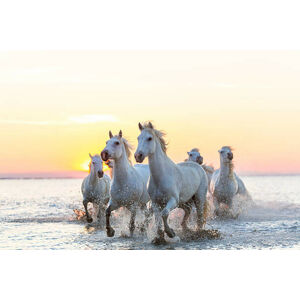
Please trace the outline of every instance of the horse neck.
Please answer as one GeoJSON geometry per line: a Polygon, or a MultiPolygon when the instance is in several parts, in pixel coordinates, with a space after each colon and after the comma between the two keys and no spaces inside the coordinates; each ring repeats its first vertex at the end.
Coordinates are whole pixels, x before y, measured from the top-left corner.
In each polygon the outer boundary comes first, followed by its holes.
{"type": "Polygon", "coordinates": [[[93,185],[92,186],[96,185],[97,181],[98,180],[97,175],[94,169],[93,165],[91,165],[91,168],[89,176],[89,185],[93,185]]]}
{"type": "Polygon", "coordinates": [[[168,166],[173,165],[175,165],[168,157],[164,151],[162,149],[160,144],[157,140],[156,143],[156,149],[154,153],[150,155],[149,156],[149,166],[152,178],[156,182],[160,180],[162,176],[168,174],[168,166]]]}
{"type": "Polygon", "coordinates": [[[122,153],[121,157],[117,159],[114,160],[113,173],[112,171],[114,180],[121,180],[127,176],[130,166],[130,164],[124,147],[123,145],[122,153]]]}
{"type": "Polygon", "coordinates": [[[220,178],[225,179],[233,179],[234,172],[233,171],[233,164],[232,162],[226,163],[225,163],[221,161],[220,164],[221,165],[220,170],[220,178]]]}

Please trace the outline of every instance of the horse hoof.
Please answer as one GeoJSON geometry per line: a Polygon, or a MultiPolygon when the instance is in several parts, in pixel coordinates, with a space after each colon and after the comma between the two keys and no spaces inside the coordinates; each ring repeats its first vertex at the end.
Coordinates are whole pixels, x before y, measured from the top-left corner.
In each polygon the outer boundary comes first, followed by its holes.
{"type": "Polygon", "coordinates": [[[87,221],[88,223],[92,223],[93,221],[94,220],[90,217],[87,217],[87,221]]]}
{"type": "Polygon", "coordinates": [[[156,237],[152,240],[152,244],[157,245],[165,245],[167,243],[165,239],[162,237],[156,237]]]}
{"type": "Polygon", "coordinates": [[[175,237],[175,233],[173,229],[170,228],[168,231],[165,231],[169,238],[174,238],[175,237]]]}
{"type": "Polygon", "coordinates": [[[107,236],[109,237],[113,237],[115,233],[115,230],[113,228],[109,228],[108,230],[107,228],[107,236]]]}

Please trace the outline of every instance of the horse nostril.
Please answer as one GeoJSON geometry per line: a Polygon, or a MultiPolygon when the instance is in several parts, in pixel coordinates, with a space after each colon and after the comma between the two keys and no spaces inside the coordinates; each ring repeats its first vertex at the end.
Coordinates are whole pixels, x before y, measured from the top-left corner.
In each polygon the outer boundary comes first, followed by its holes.
{"type": "Polygon", "coordinates": [[[108,155],[108,151],[107,150],[103,150],[101,153],[101,156],[103,160],[107,160],[108,155]]]}
{"type": "Polygon", "coordinates": [[[136,160],[139,161],[143,158],[143,154],[140,152],[138,153],[136,153],[135,156],[136,160]]]}

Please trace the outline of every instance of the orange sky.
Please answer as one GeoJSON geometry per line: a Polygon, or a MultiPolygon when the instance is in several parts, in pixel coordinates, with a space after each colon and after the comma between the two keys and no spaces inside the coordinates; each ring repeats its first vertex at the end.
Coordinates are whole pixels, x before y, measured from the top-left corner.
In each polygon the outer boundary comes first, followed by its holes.
{"type": "Polygon", "coordinates": [[[108,130],[115,132],[122,128],[124,134],[136,147],[136,138],[139,133],[137,125],[139,121],[152,120],[157,127],[166,131],[169,144],[168,156],[178,162],[186,158],[186,151],[198,146],[207,163],[212,163],[217,167],[219,163],[217,150],[224,145],[231,145],[235,150],[235,163],[238,171],[244,173],[300,173],[299,140],[300,116],[300,51],[89,51],[63,51],[35,52],[0,52],[0,128],[1,136],[0,159],[0,177],[28,173],[33,174],[76,175],[88,159],[88,153],[99,153],[108,137],[108,130]]]}

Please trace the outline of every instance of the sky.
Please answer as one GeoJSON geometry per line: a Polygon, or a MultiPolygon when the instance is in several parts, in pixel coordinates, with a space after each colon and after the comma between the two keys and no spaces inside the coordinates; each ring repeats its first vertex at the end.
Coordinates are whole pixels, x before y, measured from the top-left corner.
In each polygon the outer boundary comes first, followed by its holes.
{"type": "Polygon", "coordinates": [[[136,148],[139,122],[151,120],[157,128],[165,131],[169,142],[168,155],[176,162],[184,161],[190,148],[199,147],[206,163],[212,163],[215,167],[219,166],[218,148],[230,144],[234,149],[234,160],[237,172],[244,174],[300,174],[300,141],[299,137],[300,119],[300,51],[277,51],[199,50],[195,51],[177,50],[153,51],[113,50],[58,50],[46,51],[19,50],[15,51],[0,51],[0,133],[1,138],[0,157],[0,177],[37,176],[83,176],[80,172],[86,169],[89,158],[88,153],[97,154],[103,149],[110,129],[114,134],[121,130],[136,148]]]}

